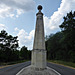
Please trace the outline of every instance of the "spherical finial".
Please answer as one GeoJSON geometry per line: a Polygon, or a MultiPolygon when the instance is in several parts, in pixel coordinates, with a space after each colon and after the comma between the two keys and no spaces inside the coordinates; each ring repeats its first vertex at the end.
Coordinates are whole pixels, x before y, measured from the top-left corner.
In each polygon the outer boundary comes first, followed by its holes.
{"type": "Polygon", "coordinates": [[[38,7],[38,10],[42,10],[42,6],[40,4],[38,7]]]}

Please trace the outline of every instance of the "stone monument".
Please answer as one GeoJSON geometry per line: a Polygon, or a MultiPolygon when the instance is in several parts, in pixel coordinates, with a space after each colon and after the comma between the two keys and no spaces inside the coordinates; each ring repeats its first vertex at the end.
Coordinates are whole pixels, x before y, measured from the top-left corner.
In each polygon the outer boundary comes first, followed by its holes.
{"type": "Polygon", "coordinates": [[[32,58],[31,62],[32,68],[39,70],[42,69],[46,69],[46,54],[45,45],[44,32],[44,28],[43,17],[43,13],[41,12],[42,8],[42,7],[40,4],[38,7],[39,12],[36,14],[36,27],[35,32],[34,41],[32,53],[32,58]]]}
{"type": "Polygon", "coordinates": [[[46,54],[45,43],[44,32],[44,28],[43,17],[43,13],[41,12],[42,8],[41,4],[40,6],[39,4],[38,9],[39,10],[38,13],[36,15],[36,25],[35,32],[34,41],[32,53],[31,65],[22,69],[21,71],[16,74],[17,75],[60,75],[58,74],[52,69],[48,67],[47,68],[46,61],[46,54]]]}

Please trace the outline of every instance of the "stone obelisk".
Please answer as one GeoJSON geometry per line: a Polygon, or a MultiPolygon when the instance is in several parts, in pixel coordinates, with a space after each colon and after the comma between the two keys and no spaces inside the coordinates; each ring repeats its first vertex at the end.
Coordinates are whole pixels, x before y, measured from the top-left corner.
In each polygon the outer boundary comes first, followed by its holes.
{"type": "Polygon", "coordinates": [[[40,6],[39,4],[38,9],[39,10],[38,13],[36,15],[36,25],[35,32],[34,41],[32,53],[31,65],[22,69],[21,71],[16,74],[17,75],[58,75],[60,74],[56,74],[58,73],[54,71],[50,68],[46,66],[46,54],[45,45],[44,32],[44,28],[43,17],[43,13],[41,12],[42,8],[41,4],[40,6]]]}
{"type": "Polygon", "coordinates": [[[40,11],[42,10],[42,6],[40,4],[38,7],[39,12],[38,10],[38,13],[36,15],[36,25],[35,32],[34,41],[32,53],[32,58],[31,62],[32,68],[37,69],[35,70],[46,69],[46,56],[45,43],[44,32],[44,28],[43,17],[43,13],[40,11]]]}

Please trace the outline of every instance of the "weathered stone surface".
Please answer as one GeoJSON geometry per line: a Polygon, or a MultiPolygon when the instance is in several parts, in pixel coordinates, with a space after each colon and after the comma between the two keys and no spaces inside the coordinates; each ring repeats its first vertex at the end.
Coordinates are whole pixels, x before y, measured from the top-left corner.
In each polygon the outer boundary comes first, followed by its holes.
{"type": "Polygon", "coordinates": [[[33,50],[32,53],[32,63],[31,64],[33,68],[44,69],[46,68],[46,50],[33,50]]]}
{"type": "Polygon", "coordinates": [[[44,28],[43,17],[43,13],[40,11],[39,11],[36,16],[36,23],[35,34],[34,39],[33,50],[35,50],[39,49],[40,51],[40,49],[45,50],[45,43],[44,32],[44,28]]]}
{"type": "Polygon", "coordinates": [[[15,75],[60,75],[58,74],[50,68],[48,66],[47,69],[42,70],[38,70],[32,69],[32,66],[27,66],[29,67],[24,68],[22,71],[15,75]]]}
{"type": "Polygon", "coordinates": [[[40,69],[45,69],[46,67],[46,56],[45,43],[44,32],[44,28],[43,17],[43,13],[41,12],[42,8],[42,7],[40,4],[38,7],[39,12],[36,14],[36,23],[35,34],[33,47],[32,54],[32,59],[31,64],[34,69],[37,69],[35,68],[40,69]]]}

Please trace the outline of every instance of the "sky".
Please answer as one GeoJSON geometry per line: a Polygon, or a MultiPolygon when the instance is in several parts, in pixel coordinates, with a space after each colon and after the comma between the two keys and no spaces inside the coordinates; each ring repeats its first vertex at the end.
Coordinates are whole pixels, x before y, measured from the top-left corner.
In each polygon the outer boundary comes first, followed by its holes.
{"type": "Polygon", "coordinates": [[[43,17],[44,19],[44,23],[45,35],[50,35],[51,33],[55,33],[59,31],[60,31],[59,25],[63,22],[63,17],[72,10],[73,11],[75,11],[75,0],[0,0],[0,31],[4,29],[4,31],[5,29],[7,33],[14,36],[18,36],[19,44],[20,47],[24,46],[28,47],[29,50],[33,49],[34,34],[35,32],[36,18],[36,14],[38,11],[37,9],[38,5],[42,5],[43,7],[42,11],[44,15],[43,17]]]}

